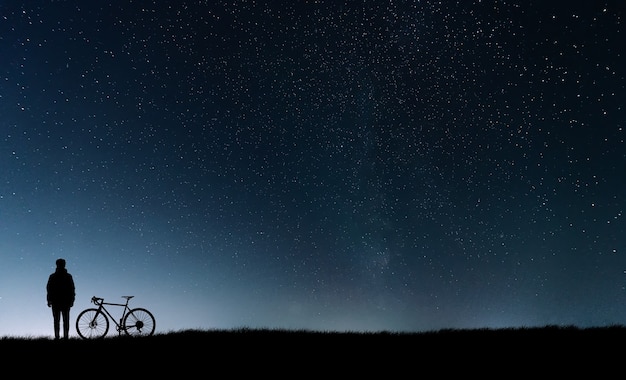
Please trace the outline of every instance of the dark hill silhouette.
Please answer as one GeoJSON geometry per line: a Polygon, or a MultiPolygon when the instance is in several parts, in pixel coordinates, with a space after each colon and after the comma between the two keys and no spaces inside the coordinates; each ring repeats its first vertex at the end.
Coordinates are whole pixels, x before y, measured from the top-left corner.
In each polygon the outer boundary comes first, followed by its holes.
{"type": "Polygon", "coordinates": [[[31,363],[19,367],[32,373],[51,374],[57,360],[69,363],[68,374],[118,374],[152,376],[174,374],[181,379],[200,374],[204,377],[234,377],[238,375],[290,375],[294,378],[322,375],[326,378],[363,375],[426,377],[426,373],[435,370],[438,378],[447,374],[478,375],[496,374],[509,375],[532,374],[544,376],[557,370],[559,377],[569,373],[579,375],[585,370],[595,370],[594,377],[602,377],[602,372],[621,365],[626,334],[626,327],[620,326],[589,328],[547,326],[540,328],[450,330],[416,333],[375,332],[371,333],[343,332],[321,332],[301,330],[245,329],[233,330],[183,330],[144,337],[112,336],[95,340],[72,338],[67,341],[55,341],[48,338],[0,338],[0,344],[4,363],[31,363]]]}

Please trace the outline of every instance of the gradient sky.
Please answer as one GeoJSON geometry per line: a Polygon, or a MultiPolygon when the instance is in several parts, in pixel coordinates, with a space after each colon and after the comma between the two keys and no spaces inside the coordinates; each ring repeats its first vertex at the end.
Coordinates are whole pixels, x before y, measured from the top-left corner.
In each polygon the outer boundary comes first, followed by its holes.
{"type": "Polygon", "coordinates": [[[52,317],[45,300],[45,284],[57,258],[64,257],[78,287],[71,334],[75,336],[74,320],[94,295],[118,303],[123,295],[135,295],[131,305],[150,309],[156,318],[156,332],[190,329],[273,328],[350,331],[423,331],[447,328],[493,328],[549,325],[603,326],[626,323],[625,256],[626,146],[624,1],[270,1],[4,1],[0,4],[0,336],[52,336],[52,317]]]}

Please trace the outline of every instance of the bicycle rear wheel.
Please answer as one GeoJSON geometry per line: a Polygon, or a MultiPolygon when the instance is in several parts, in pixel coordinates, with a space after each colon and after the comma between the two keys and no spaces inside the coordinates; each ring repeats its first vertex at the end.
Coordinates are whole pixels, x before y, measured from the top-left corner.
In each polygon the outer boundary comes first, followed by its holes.
{"type": "Polygon", "coordinates": [[[123,322],[123,328],[126,334],[133,336],[150,336],[154,334],[156,324],[155,319],[151,312],[143,308],[136,308],[129,311],[126,315],[123,322]]]}
{"type": "Polygon", "coordinates": [[[109,321],[105,314],[94,308],[89,308],[80,313],[76,321],[76,328],[78,335],[84,339],[96,339],[105,337],[109,329],[109,321]]]}

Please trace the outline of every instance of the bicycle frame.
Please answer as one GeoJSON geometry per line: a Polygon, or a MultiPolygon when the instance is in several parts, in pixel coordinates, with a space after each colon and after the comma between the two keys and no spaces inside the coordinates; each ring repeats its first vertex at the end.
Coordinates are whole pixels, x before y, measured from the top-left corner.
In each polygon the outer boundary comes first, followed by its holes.
{"type": "Polygon", "coordinates": [[[123,320],[127,313],[131,310],[128,304],[130,300],[133,296],[123,296],[126,300],[126,304],[116,303],[104,302],[104,298],[92,297],[92,302],[98,306],[98,312],[104,312],[113,322],[116,326],[116,329],[120,335],[123,330],[123,320]],[[106,309],[104,305],[124,307],[123,311],[118,323],[111,313],[106,309]]]}

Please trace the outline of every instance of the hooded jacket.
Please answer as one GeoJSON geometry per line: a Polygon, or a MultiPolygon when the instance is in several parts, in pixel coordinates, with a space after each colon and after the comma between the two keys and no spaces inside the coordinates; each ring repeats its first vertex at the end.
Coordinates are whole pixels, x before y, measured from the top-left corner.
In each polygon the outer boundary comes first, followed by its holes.
{"type": "Polygon", "coordinates": [[[68,308],[73,306],[75,299],[75,287],[72,275],[64,268],[57,267],[56,271],[50,275],[48,281],[46,289],[47,289],[47,302],[51,307],[68,308]]]}

